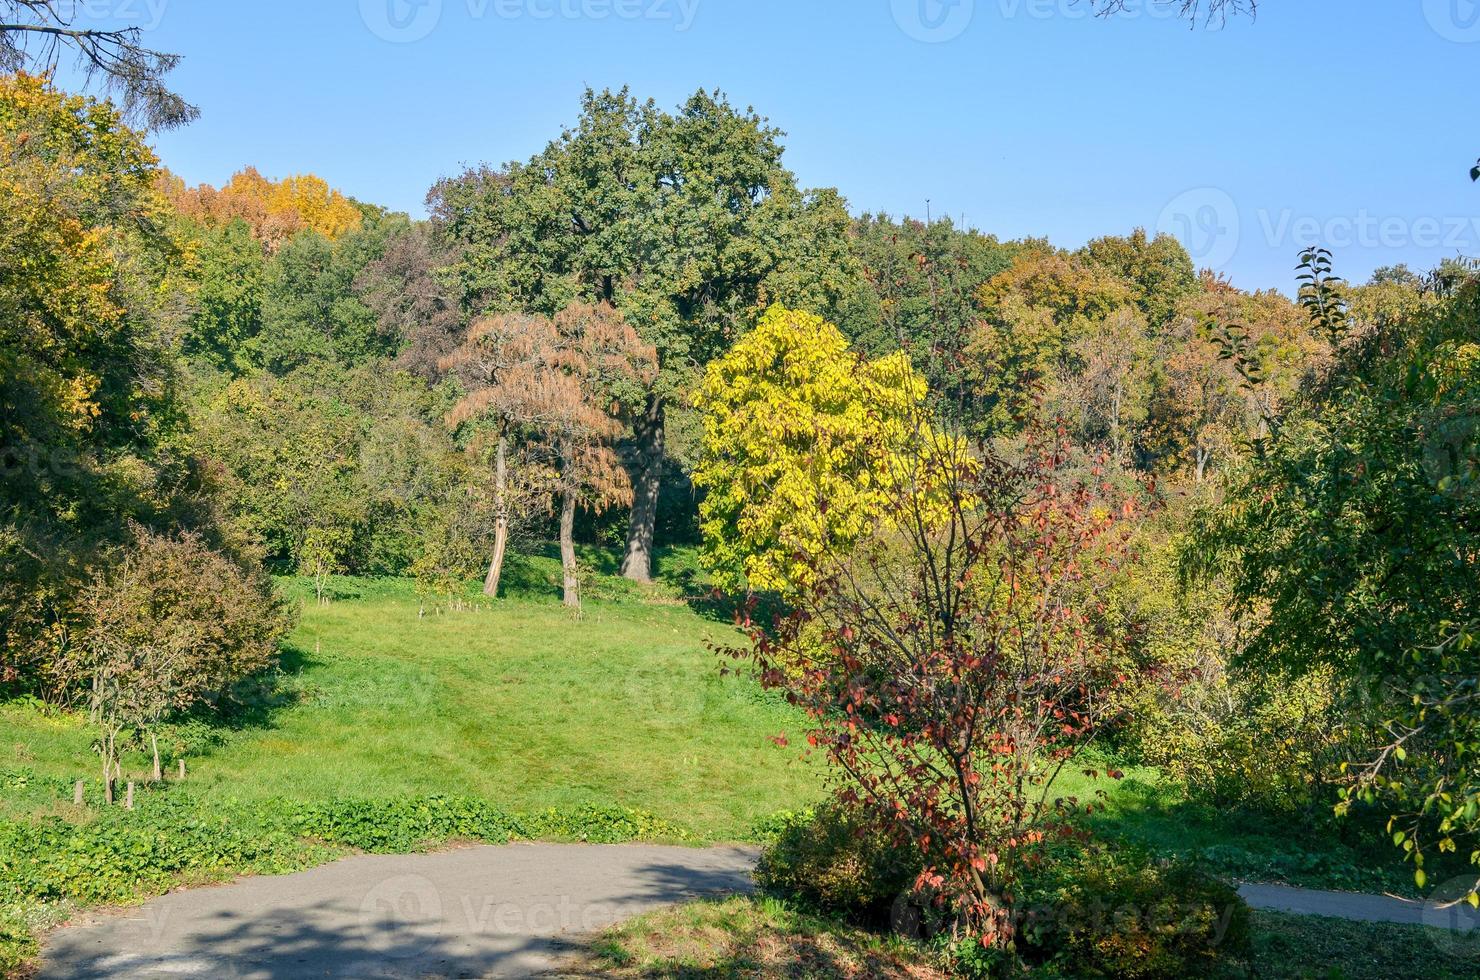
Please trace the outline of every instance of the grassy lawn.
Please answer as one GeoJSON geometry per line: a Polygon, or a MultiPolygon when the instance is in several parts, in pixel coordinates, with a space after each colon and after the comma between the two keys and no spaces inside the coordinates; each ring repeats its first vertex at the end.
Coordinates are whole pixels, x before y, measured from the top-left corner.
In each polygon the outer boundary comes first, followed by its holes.
{"type": "MultiPolygon", "coordinates": [[[[824,791],[820,764],[802,761],[797,749],[775,747],[769,736],[802,728],[800,715],[747,678],[724,676],[712,645],[740,642],[739,633],[703,608],[691,551],[660,555],[658,586],[642,589],[606,573],[591,576],[584,613],[574,617],[558,601],[558,565],[540,557],[511,568],[512,596],[491,603],[478,596],[464,612],[426,613],[410,581],[336,579],[332,603],[319,606],[306,582],[286,579],[280,584],[303,604],[302,621],[287,645],[282,674],[259,706],[225,726],[179,725],[163,742],[172,754],[186,755],[190,777],[171,791],[209,801],[276,797],[305,801],[442,794],[482,798],[510,812],[585,805],[618,805],[646,811],[690,830],[698,840],[744,839],[760,818],[815,801],[824,791]]],[[[1053,793],[1104,804],[1093,820],[1100,833],[1131,839],[1161,853],[1194,854],[1230,876],[1354,890],[1411,890],[1411,874],[1376,835],[1358,827],[1327,834],[1297,834],[1262,820],[1189,803],[1153,769],[1127,767],[1124,780],[1090,779],[1078,767],[1067,770],[1053,793]]],[[[91,731],[80,717],[48,716],[27,705],[0,706],[0,743],[16,763],[46,777],[95,779],[91,731]]],[[[125,758],[126,778],[143,779],[149,759],[137,751],[125,758]]],[[[592,551],[587,562],[609,572],[610,556],[592,551]]],[[[0,800],[0,814],[16,808],[0,800]]]]}
{"type": "MultiPolygon", "coordinates": [[[[298,800],[440,794],[481,797],[513,812],[596,803],[616,804],[659,814],[709,840],[745,837],[758,818],[814,800],[821,792],[817,766],[799,761],[797,750],[777,748],[767,737],[798,724],[793,710],[746,679],[724,676],[711,644],[737,641],[734,630],[680,602],[673,587],[642,591],[612,579],[600,579],[579,618],[565,610],[547,583],[555,569],[538,558],[523,570],[516,596],[458,612],[424,615],[411,583],[397,580],[338,580],[334,602],[319,607],[304,584],[286,579],[283,586],[304,600],[302,622],[290,639],[272,707],[249,713],[224,732],[183,728],[171,741],[187,753],[190,776],[179,790],[204,798],[286,797],[298,800]]],[[[47,718],[29,707],[0,708],[0,742],[19,763],[47,776],[94,777],[91,732],[79,718],[47,718]]],[[[143,778],[149,760],[138,753],[125,759],[126,778],[143,778]]]]}

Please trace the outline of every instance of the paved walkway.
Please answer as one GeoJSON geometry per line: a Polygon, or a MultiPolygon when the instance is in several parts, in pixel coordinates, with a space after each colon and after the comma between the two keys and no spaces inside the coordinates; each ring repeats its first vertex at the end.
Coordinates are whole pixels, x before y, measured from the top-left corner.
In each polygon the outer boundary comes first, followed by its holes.
{"type": "Polygon", "coordinates": [[[1480,928],[1480,913],[1466,903],[1432,903],[1394,897],[1314,890],[1274,884],[1242,884],[1239,889],[1240,894],[1252,908],[1371,922],[1385,922],[1428,926],[1471,933],[1480,928]]]}
{"type": "MultiPolygon", "coordinates": [[[[289,876],[250,878],[230,885],[180,891],[135,908],[83,917],[48,937],[40,970],[42,980],[82,977],[153,978],[206,977],[228,980],[283,980],[305,978],[523,977],[560,969],[586,936],[651,909],[702,896],[749,890],[756,851],[744,848],[696,849],[639,845],[607,846],[520,844],[405,856],[361,856],[289,876]]],[[[1394,898],[1246,883],[1239,891],[1252,907],[1367,921],[1410,923],[1468,931],[1480,929],[1480,915],[1465,904],[1446,909],[1394,898]]]]}
{"type": "Polygon", "coordinates": [[[525,977],[556,969],[574,950],[574,940],[649,910],[704,895],[749,890],[756,852],[741,848],[696,849],[649,846],[510,845],[406,856],[362,856],[293,875],[246,879],[230,885],[177,892],[132,909],[84,917],[52,934],[44,947],[40,978],[207,978],[226,980],[281,980],[303,978],[525,977]]]}

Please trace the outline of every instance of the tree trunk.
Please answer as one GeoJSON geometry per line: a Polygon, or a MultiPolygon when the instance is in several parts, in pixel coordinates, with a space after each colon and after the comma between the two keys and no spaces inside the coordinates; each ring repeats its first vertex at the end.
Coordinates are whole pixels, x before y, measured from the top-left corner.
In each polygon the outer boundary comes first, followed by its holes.
{"type": "Polygon", "coordinates": [[[103,773],[104,795],[105,804],[111,806],[114,802],[114,785],[112,750],[112,738],[105,736],[101,754],[103,758],[103,773]]]}
{"type": "Polygon", "coordinates": [[[153,758],[152,783],[158,783],[162,781],[162,773],[160,757],[156,733],[151,730],[150,735],[153,758]]]}
{"type": "Polygon", "coordinates": [[[573,608],[580,608],[579,583],[573,539],[574,522],[576,510],[576,496],[574,488],[567,488],[563,493],[560,523],[560,539],[559,544],[564,578],[563,589],[565,606],[573,608]]]}
{"type": "Polygon", "coordinates": [[[665,437],[666,405],[658,394],[649,397],[647,409],[635,424],[636,452],[632,461],[630,473],[634,496],[627,548],[621,571],[628,580],[645,583],[651,581],[653,552],[662,470],[665,452],[665,437]]]}
{"type": "Polygon", "coordinates": [[[507,547],[509,524],[509,516],[507,490],[507,435],[501,433],[497,444],[495,474],[495,513],[496,517],[494,551],[485,581],[484,594],[490,597],[497,597],[501,575],[507,547]]]}

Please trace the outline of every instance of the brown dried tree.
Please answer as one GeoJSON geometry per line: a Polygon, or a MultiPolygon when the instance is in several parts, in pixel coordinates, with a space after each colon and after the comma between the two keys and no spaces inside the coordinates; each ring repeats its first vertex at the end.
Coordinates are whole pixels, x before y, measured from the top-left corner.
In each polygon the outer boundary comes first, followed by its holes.
{"type": "Polygon", "coordinates": [[[582,505],[596,509],[631,502],[631,486],[612,443],[622,434],[621,408],[656,374],[656,355],[610,305],[572,304],[552,318],[520,314],[504,314],[475,321],[464,344],[442,361],[443,370],[457,376],[468,393],[447,417],[452,426],[481,423],[491,431],[495,472],[495,544],[484,592],[495,596],[507,547],[512,497],[510,468],[515,455],[548,476],[543,487],[560,507],[560,541],[566,605],[579,606],[579,585],[573,539],[575,514],[582,505]]]}

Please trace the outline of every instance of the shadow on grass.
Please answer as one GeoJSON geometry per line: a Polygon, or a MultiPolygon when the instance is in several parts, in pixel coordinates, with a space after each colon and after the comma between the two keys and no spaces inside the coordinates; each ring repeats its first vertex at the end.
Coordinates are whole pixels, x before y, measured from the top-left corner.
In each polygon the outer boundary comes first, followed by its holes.
{"type": "Polygon", "coordinates": [[[229,742],[232,735],[244,732],[270,730],[278,727],[277,718],[283,712],[304,703],[313,693],[300,682],[304,673],[320,664],[309,651],[291,642],[286,642],[281,646],[277,668],[247,679],[233,686],[229,696],[210,706],[205,706],[171,721],[160,729],[160,748],[170,757],[208,755],[229,742]]]}
{"type": "MultiPolygon", "coordinates": [[[[645,586],[620,577],[621,555],[619,549],[577,544],[577,559],[581,569],[583,598],[601,601],[624,602],[647,602],[666,600],[683,604],[705,619],[731,626],[746,607],[746,598],[717,594],[693,547],[659,547],[654,553],[652,585],[645,586]]],[[[500,589],[500,597],[559,602],[563,595],[563,581],[558,545],[550,542],[507,556],[500,589]]],[[[781,607],[771,597],[761,597],[750,609],[756,622],[770,623],[781,607]]]]}
{"type": "Polygon", "coordinates": [[[1221,876],[1242,881],[1277,882],[1312,888],[1416,895],[1412,867],[1402,861],[1402,852],[1391,845],[1384,828],[1386,816],[1370,808],[1340,820],[1322,807],[1303,812],[1272,812],[1189,799],[1173,785],[1154,785],[1132,777],[1115,786],[1102,802],[1106,805],[1086,822],[1100,837],[1135,843],[1157,854],[1192,859],[1221,876]]]}

